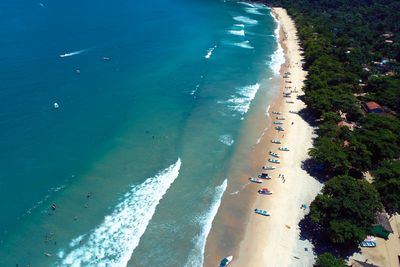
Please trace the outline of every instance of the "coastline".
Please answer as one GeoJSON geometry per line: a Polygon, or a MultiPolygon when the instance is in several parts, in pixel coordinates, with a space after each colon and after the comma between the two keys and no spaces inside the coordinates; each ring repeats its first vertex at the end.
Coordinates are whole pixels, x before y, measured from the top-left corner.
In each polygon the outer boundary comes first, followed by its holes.
{"type": "MultiPolygon", "coordinates": [[[[312,145],[313,129],[297,114],[289,113],[289,110],[297,112],[305,108],[305,104],[297,98],[304,94],[301,90],[307,73],[302,69],[302,56],[294,23],[284,8],[272,8],[271,12],[279,26],[279,42],[284,51],[285,63],[281,65],[278,91],[270,106],[267,130],[251,153],[251,159],[240,159],[251,165],[247,171],[235,172],[241,176],[242,189],[239,195],[224,197],[220,210],[220,216],[216,217],[214,224],[217,229],[212,230],[206,247],[205,266],[213,266],[222,257],[231,255],[235,256],[231,266],[291,266],[302,265],[311,266],[314,261],[312,246],[308,241],[299,240],[300,231],[297,225],[308,211],[300,208],[303,203],[309,205],[323,186],[301,169],[301,164],[308,156],[308,150],[312,145]],[[273,179],[264,181],[262,185],[250,184],[243,185],[245,178],[262,172],[261,168],[267,161],[270,150],[279,154],[281,163],[276,165],[276,170],[267,171],[273,179]],[[286,131],[280,132],[276,131],[272,122],[276,116],[271,111],[280,111],[285,119],[283,126],[286,131]],[[279,145],[271,144],[270,140],[280,138],[283,146],[288,147],[291,151],[285,152],[278,150],[279,145]],[[255,208],[264,209],[271,213],[270,217],[259,216],[253,213],[255,208]],[[257,194],[257,190],[262,187],[268,187],[274,194],[267,196],[257,194]],[[283,93],[289,85],[293,91],[297,88],[297,93],[293,93],[290,99],[283,97],[283,93]],[[287,71],[291,73],[287,79],[282,78],[287,71]],[[285,180],[278,178],[278,174],[284,174],[285,180]]],[[[229,181],[235,186],[240,181],[229,181]]],[[[251,120],[251,123],[260,123],[260,121],[251,120]]],[[[248,155],[249,151],[239,153],[248,155]]]]}

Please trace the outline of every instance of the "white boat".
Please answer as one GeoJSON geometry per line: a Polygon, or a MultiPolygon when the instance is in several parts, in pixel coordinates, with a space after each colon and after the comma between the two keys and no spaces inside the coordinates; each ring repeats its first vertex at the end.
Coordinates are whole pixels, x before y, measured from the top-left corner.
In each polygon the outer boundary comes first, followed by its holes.
{"type": "Polygon", "coordinates": [[[59,104],[56,102],[54,104],[53,103],[54,109],[58,109],[59,108],[59,104]]]}
{"type": "Polygon", "coordinates": [[[262,183],[262,180],[258,178],[252,177],[249,178],[250,182],[258,183],[262,183]]]}
{"type": "Polygon", "coordinates": [[[229,256],[225,258],[221,260],[221,261],[218,267],[225,267],[229,265],[232,261],[233,260],[233,256],[229,256]]]}
{"type": "Polygon", "coordinates": [[[278,111],[274,111],[271,113],[279,115],[282,113],[278,111]]]}
{"type": "Polygon", "coordinates": [[[281,162],[279,160],[275,159],[268,159],[269,162],[278,164],[281,162]]]}
{"type": "Polygon", "coordinates": [[[277,168],[273,166],[272,166],[263,166],[262,169],[265,170],[273,170],[277,168]]]}
{"type": "Polygon", "coordinates": [[[281,144],[281,141],[277,139],[273,139],[272,138],[271,143],[280,144],[281,144]]]}
{"type": "Polygon", "coordinates": [[[269,155],[270,155],[274,157],[279,158],[279,155],[278,154],[271,151],[270,150],[269,155]]]}
{"type": "Polygon", "coordinates": [[[286,147],[279,147],[278,149],[282,151],[288,151],[290,150],[286,147]]]}
{"type": "Polygon", "coordinates": [[[279,120],[285,120],[285,118],[281,116],[277,116],[276,119],[279,120]]]}

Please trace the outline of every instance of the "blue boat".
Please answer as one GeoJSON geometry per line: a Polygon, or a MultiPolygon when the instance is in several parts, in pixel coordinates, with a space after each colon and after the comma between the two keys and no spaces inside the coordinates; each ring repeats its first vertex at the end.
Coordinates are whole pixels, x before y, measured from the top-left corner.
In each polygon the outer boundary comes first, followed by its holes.
{"type": "Polygon", "coordinates": [[[264,210],[259,209],[255,209],[255,213],[265,216],[270,216],[270,213],[264,210]]]}

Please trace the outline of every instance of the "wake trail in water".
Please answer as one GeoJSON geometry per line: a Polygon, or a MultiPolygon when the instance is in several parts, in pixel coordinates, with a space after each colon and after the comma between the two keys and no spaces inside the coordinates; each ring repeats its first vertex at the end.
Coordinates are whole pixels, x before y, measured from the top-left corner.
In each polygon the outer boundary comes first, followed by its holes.
{"type": "Polygon", "coordinates": [[[132,189],[124,195],[123,200],[116,206],[111,214],[105,217],[103,222],[90,233],[77,237],[70,242],[70,250],[67,254],[62,251],[57,252],[62,264],[58,262],[53,266],[69,266],[73,267],[84,266],[94,266],[98,267],[115,266],[125,267],[130,259],[131,255],[138,245],[141,237],[145,231],[156,210],[158,204],[174,181],[178,177],[181,165],[181,161],[179,158],[176,163],[161,171],[153,177],[146,179],[141,185],[132,186],[132,189]]]}
{"type": "Polygon", "coordinates": [[[83,50],[79,50],[75,51],[62,54],[59,55],[60,58],[69,57],[76,55],[82,54],[83,53],[89,51],[89,49],[81,49],[83,50]]]}

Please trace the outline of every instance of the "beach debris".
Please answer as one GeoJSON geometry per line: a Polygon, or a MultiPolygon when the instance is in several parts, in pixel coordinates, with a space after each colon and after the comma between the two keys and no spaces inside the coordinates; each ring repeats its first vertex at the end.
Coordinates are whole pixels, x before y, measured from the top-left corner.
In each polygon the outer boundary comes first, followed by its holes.
{"type": "Polygon", "coordinates": [[[288,225],[285,225],[286,228],[290,229],[292,228],[288,225]]]}

